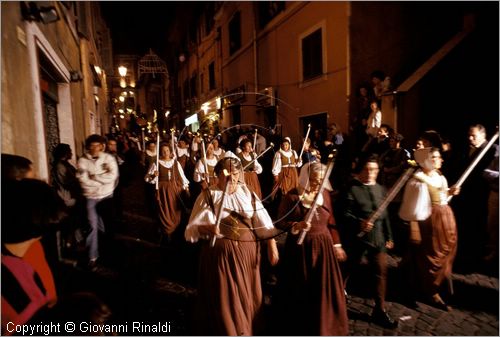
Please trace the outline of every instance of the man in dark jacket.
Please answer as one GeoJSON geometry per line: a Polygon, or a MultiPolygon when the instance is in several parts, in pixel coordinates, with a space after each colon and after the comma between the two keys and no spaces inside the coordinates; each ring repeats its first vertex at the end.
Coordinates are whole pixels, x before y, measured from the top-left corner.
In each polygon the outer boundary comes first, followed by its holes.
{"type": "Polygon", "coordinates": [[[347,196],[345,218],[347,228],[346,232],[348,261],[345,276],[349,275],[351,270],[358,265],[365,254],[375,273],[374,295],[375,299],[375,307],[372,313],[372,321],[386,328],[395,328],[398,324],[388,314],[385,308],[386,278],[387,272],[387,249],[393,248],[392,234],[388,215],[386,210],[373,222],[369,222],[369,217],[380,205],[386,194],[385,188],[376,182],[379,171],[378,156],[371,155],[362,159],[356,169],[357,175],[348,191],[347,196]]]}

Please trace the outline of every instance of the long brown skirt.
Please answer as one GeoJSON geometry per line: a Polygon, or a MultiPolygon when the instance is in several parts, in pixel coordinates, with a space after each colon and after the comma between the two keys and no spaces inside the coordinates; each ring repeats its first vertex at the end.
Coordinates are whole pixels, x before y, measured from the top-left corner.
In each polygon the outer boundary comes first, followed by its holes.
{"type": "Polygon", "coordinates": [[[451,209],[448,205],[433,205],[431,216],[426,220],[419,223],[421,237],[421,242],[416,249],[416,260],[417,276],[424,292],[433,295],[444,279],[451,276],[453,263],[456,255],[457,247],[457,229],[454,215],[451,209]]]}
{"type": "Polygon", "coordinates": [[[257,317],[261,309],[262,299],[262,293],[260,275],[260,247],[258,243],[249,241],[240,242],[223,239],[218,239],[214,247],[210,247],[209,242],[203,242],[200,254],[198,295],[194,318],[196,322],[195,332],[200,335],[253,335],[258,326],[257,317]]]}
{"type": "Polygon", "coordinates": [[[297,187],[298,185],[298,177],[297,168],[295,167],[284,167],[279,174],[278,183],[277,183],[282,193],[282,195],[286,195],[289,191],[297,187]]]}
{"type": "Polygon", "coordinates": [[[178,226],[181,220],[181,204],[180,197],[181,189],[179,185],[173,181],[160,181],[157,193],[157,197],[159,217],[164,231],[167,235],[172,234],[178,226]]]}
{"type": "Polygon", "coordinates": [[[321,335],[331,336],[348,335],[349,331],[346,300],[345,298],[343,280],[339,264],[335,256],[332,238],[329,232],[325,228],[318,232],[312,231],[307,234],[302,245],[297,245],[297,236],[288,236],[285,248],[281,269],[280,287],[281,311],[283,325],[293,324],[285,327],[287,335],[321,335]],[[298,315],[301,319],[295,321],[298,315]]]}
{"type": "Polygon", "coordinates": [[[259,180],[257,174],[254,172],[244,172],[244,177],[246,185],[249,187],[251,191],[255,192],[259,199],[262,199],[262,194],[259,180]]]}

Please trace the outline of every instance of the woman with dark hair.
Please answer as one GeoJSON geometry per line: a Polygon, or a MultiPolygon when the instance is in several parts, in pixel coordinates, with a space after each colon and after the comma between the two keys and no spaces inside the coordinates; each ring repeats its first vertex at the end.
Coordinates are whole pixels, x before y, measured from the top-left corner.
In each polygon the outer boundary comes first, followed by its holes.
{"type": "Polygon", "coordinates": [[[258,318],[262,308],[262,293],[260,273],[260,240],[268,240],[268,258],[273,266],[278,262],[278,252],[275,240],[269,238],[276,233],[272,221],[259,199],[244,183],[241,162],[230,152],[226,152],[226,156],[217,163],[215,171],[219,178],[218,184],[203,191],[196,200],[185,234],[186,240],[190,242],[202,241],[199,266],[199,280],[197,305],[195,311],[197,333],[203,335],[252,335],[259,330],[258,318]],[[213,247],[209,244],[214,235],[217,238],[213,247]],[[220,226],[214,226],[217,222],[217,214],[220,214],[220,226]]]}
{"type": "Polygon", "coordinates": [[[39,273],[40,269],[25,260],[25,256],[34,243],[39,241],[42,235],[58,224],[65,215],[65,207],[63,202],[49,185],[42,181],[31,179],[3,181],[2,188],[2,243],[2,334],[11,334],[6,329],[6,325],[9,321],[16,325],[28,322],[36,313],[52,304],[55,300],[52,293],[45,288],[46,283],[41,280],[43,276],[39,273]]]}
{"type": "Polygon", "coordinates": [[[456,187],[448,188],[447,180],[439,171],[442,164],[442,160],[439,149],[431,147],[415,150],[414,156],[421,169],[410,179],[406,185],[399,214],[402,219],[410,222],[411,230],[411,240],[413,244],[412,257],[414,261],[407,263],[409,268],[415,268],[415,273],[411,273],[410,279],[413,284],[420,286],[420,292],[427,296],[431,303],[444,310],[451,310],[443,300],[438,291],[443,281],[447,279],[451,283],[452,268],[457,249],[457,229],[454,215],[452,210],[448,205],[448,196],[453,195],[459,195],[460,189],[456,187]]]}
{"type": "Polygon", "coordinates": [[[85,200],[81,186],[76,175],[77,170],[69,161],[73,155],[72,151],[69,145],[64,143],[60,143],[53,149],[53,160],[51,176],[53,186],[59,195],[70,209],[70,214],[67,227],[66,225],[62,234],[62,238],[58,238],[58,251],[59,259],[62,258],[64,248],[68,248],[77,243],[83,241],[83,235],[81,232],[84,226],[81,220],[85,218],[85,200]]]}
{"type": "Polygon", "coordinates": [[[160,146],[160,157],[158,161],[158,169],[155,162],[152,163],[145,177],[145,181],[154,185],[158,181],[157,199],[159,216],[163,229],[164,234],[170,237],[181,222],[182,208],[181,191],[189,189],[189,182],[185,176],[180,164],[173,155],[170,144],[162,143],[160,146]]]}
{"type": "MultiPolygon", "coordinates": [[[[200,183],[202,190],[217,184],[217,175],[213,172],[218,160],[214,153],[214,147],[212,144],[208,144],[206,148],[206,161],[202,154],[200,159],[196,163],[193,178],[195,182],[200,183]]],[[[199,150],[202,151],[202,149],[199,150]]]]}
{"type": "Polygon", "coordinates": [[[279,190],[284,197],[287,193],[298,186],[298,178],[297,167],[300,167],[300,161],[296,152],[291,146],[291,141],[289,137],[285,137],[282,142],[280,150],[276,153],[274,157],[272,171],[275,183],[273,190],[279,190]]]}
{"type": "Polygon", "coordinates": [[[339,262],[346,260],[346,255],[342,247],[335,223],[330,194],[332,190],[329,182],[318,199],[317,215],[313,220],[302,245],[297,244],[300,232],[308,227],[304,220],[318,192],[326,172],[326,165],[319,163],[306,163],[302,169],[299,179],[299,187],[289,192],[281,202],[279,213],[279,217],[284,219],[276,225],[279,229],[290,230],[285,245],[281,276],[279,280],[279,285],[281,305],[278,310],[283,316],[284,323],[291,317],[302,317],[292,325],[282,324],[292,329],[284,334],[297,335],[347,335],[349,331],[343,282],[339,262]]]}
{"type": "Polygon", "coordinates": [[[257,156],[252,149],[252,142],[249,138],[244,138],[240,143],[240,147],[242,151],[238,153],[238,157],[240,160],[244,169],[244,176],[245,182],[251,191],[255,192],[259,199],[262,199],[262,194],[259,180],[257,175],[262,173],[262,167],[258,161],[254,160],[257,156]]]}

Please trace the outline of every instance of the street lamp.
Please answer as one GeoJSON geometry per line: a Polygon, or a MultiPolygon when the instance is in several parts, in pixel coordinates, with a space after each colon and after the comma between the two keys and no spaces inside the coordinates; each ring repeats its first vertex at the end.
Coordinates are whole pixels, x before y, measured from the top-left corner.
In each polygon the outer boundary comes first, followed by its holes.
{"type": "Polygon", "coordinates": [[[121,77],[125,77],[127,73],[127,67],[123,66],[119,66],[121,67],[118,67],[118,71],[121,77]]]}

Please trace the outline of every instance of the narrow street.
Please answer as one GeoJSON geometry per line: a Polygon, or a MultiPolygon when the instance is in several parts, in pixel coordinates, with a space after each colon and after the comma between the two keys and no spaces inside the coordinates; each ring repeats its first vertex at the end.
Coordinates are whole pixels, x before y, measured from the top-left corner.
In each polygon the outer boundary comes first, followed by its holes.
{"type": "MultiPolygon", "coordinates": [[[[183,242],[170,243],[160,242],[156,224],[148,215],[143,203],[143,188],[141,176],[137,174],[134,180],[125,190],[124,210],[125,221],[113,240],[108,245],[108,253],[104,256],[98,268],[92,272],[79,267],[64,265],[56,275],[62,296],[75,291],[92,291],[108,304],[117,323],[136,321],[155,323],[160,322],[169,322],[171,327],[170,335],[191,335],[191,329],[196,322],[191,314],[196,295],[197,246],[183,242]]],[[[369,318],[374,302],[366,297],[366,289],[363,285],[365,271],[362,265],[350,282],[348,307],[350,334],[355,335],[498,335],[498,276],[490,276],[477,273],[464,275],[455,273],[453,279],[455,294],[449,302],[453,309],[450,313],[419,302],[417,308],[409,308],[398,302],[399,288],[405,286],[397,270],[397,259],[390,258],[390,264],[388,284],[388,309],[392,317],[399,318],[399,327],[394,330],[388,330],[370,322],[369,318]]],[[[265,294],[265,309],[268,317],[272,317],[272,295],[273,285],[265,284],[264,288],[265,294]]],[[[266,335],[279,335],[281,330],[268,319],[266,335]]]]}

